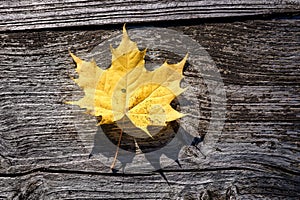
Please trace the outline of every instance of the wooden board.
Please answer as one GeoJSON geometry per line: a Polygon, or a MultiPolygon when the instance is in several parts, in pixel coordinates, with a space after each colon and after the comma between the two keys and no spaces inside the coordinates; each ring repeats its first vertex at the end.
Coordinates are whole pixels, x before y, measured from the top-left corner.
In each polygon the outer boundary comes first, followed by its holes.
{"type": "Polygon", "coordinates": [[[1,1],[0,14],[0,31],[22,30],[26,30],[50,28],[70,28],[76,26],[107,25],[122,23],[155,22],[164,21],[164,22],[176,20],[185,20],[190,23],[193,19],[200,19],[249,16],[268,15],[283,13],[295,13],[300,11],[300,2],[297,0],[234,0],[212,1],[206,0],[202,1],[196,0],[187,0],[183,1],[175,0],[167,0],[163,1],[153,0],[142,1],[130,0],[121,1],[113,0],[98,1],[82,0],[71,0],[65,1],[55,0],[33,1],[29,0],[21,1],[1,1]]]}
{"type": "MultiPolygon", "coordinates": [[[[215,23],[190,26],[168,27],[191,37],[204,47],[215,62],[224,82],[227,98],[227,113],[223,131],[210,155],[204,158],[198,150],[193,147],[185,148],[180,157],[182,168],[174,165],[164,171],[170,186],[158,172],[146,173],[112,174],[107,166],[103,165],[97,157],[88,158],[92,144],[80,137],[80,125],[87,127],[84,131],[92,136],[95,132],[94,118],[81,114],[80,110],[69,105],[64,105],[63,101],[82,96],[81,90],[70,80],[69,75],[74,75],[74,65],[68,53],[69,47],[74,52],[83,57],[101,42],[116,34],[116,30],[46,31],[18,32],[1,33],[0,64],[1,69],[0,78],[0,104],[1,108],[0,119],[0,199],[90,199],[94,198],[111,199],[272,199],[298,199],[300,192],[299,146],[300,76],[299,66],[300,56],[300,20],[272,20],[266,21],[250,20],[245,22],[215,23]]],[[[17,29],[18,25],[10,28],[17,29]]],[[[202,111],[209,113],[209,109],[202,111]]]]}

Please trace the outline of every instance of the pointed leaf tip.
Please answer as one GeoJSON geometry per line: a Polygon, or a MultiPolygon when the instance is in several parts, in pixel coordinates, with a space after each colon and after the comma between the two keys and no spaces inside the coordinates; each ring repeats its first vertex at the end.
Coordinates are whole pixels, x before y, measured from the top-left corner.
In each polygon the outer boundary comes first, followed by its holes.
{"type": "Polygon", "coordinates": [[[184,64],[186,62],[189,55],[187,52],[184,58],[183,58],[181,62],[184,61],[184,64]]]}
{"type": "Polygon", "coordinates": [[[155,139],[153,137],[148,130],[147,127],[138,127],[142,130],[149,136],[153,139],[155,139]]]}
{"type": "Polygon", "coordinates": [[[90,61],[93,66],[96,66],[97,64],[95,58],[92,58],[91,61],[90,61]]]}
{"type": "Polygon", "coordinates": [[[128,37],[129,37],[127,33],[126,26],[126,22],[123,26],[123,38],[128,37]]]}
{"type": "Polygon", "coordinates": [[[183,59],[177,64],[180,66],[181,66],[181,70],[183,70],[183,68],[186,62],[188,57],[188,52],[183,59]]]}
{"type": "Polygon", "coordinates": [[[83,63],[82,62],[82,60],[78,57],[73,54],[74,53],[69,52],[71,56],[76,63],[77,64],[83,63]]]}

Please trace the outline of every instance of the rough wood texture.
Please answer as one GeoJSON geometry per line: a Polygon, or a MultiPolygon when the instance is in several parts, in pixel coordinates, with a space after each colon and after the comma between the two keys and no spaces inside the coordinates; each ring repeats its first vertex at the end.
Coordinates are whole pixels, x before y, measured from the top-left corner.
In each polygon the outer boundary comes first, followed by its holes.
{"type": "MultiPolygon", "coordinates": [[[[164,172],[171,186],[158,173],[113,174],[96,158],[87,159],[90,152],[86,148],[92,145],[78,136],[78,126],[88,123],[93,124],[95,119],[84,116],[84,121],[74,113],[80,111],[61,103],[75,96],[80,97],[82,93],[69,78],[70,74],[74,73],[73,64],[68,54],[68,47],[83,56],[99,43],[116,33],[110,30],[70,31],[50,31],[7,33],[0,34],[1,41],[0,56],[1,63],[0,102],[1,109],[0,116],[0,199],[89,199],[93,198],[114,199],[174,199],[178,198],[195,199],[298,199],[300,194],[299,144],[300,78],[299,64],[300,60],[300,31],[299,20],[256,21],[206,24],[186,27],[170,27],[192,37],[204,47],[212,57],[221,73],[225,85],[227,98],[227,113],[225,126],[212,154],[205,158],[193,147],[186,148],[180,158],[182,167],[172,166],[164,172]]],[[[87,126],[86,134],[95,134],[94,126],[87,126]]]]}
{"type": "Polygon", "coordinates": [[[66,1],[54,0],[34,1],[29,0],[21,1],[7,1],[5,0],[0,3],[0,31],[17,30],[28,30],[46,28],[50,28],[67,27],[89,25],[96,25],[137,22],[168,21],[182,19],[190,19],[225,17],[250,16],[271,14],[293,12],[300,12],[300,2],[297,0],[256,0],[252,1],[244,0],[226,0],[220,1],[200,0],[187,0],[183,1],[175,0],[167,0],[163,1],[155,0],[140,1],[132,0],[119,1],[113,0],[98,1],[82,0],[72,0],[66,1]]]}

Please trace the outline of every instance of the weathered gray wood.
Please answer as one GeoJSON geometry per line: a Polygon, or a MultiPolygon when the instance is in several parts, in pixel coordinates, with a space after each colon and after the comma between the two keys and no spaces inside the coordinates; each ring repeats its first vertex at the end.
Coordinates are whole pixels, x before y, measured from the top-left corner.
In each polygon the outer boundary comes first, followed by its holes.
{"type": "Polygon", "coordinates": [[[133,0],[119,1],[115,0],[97,1],[77,0],[61,1],[57,0],[33,1],[29,0],[23,1],[7,1],[5,0],[0,3],[0,31],[17,30],[28,30],[46,28],[68,27],[75,26],[97,25],[136,22],[166,21],[182,19],[190,19],[228,17],[246,16],[261,15],[300,11],[300,2],[297,0],[257,0],[253,1],[243,0],[232,0],[214,1],[206,0],[202,1],[194,0],[184,0],[186,1],[172,0],[163,1],[155,0],[139,1],[133,0]]]}
{"type": "MultiPolygon", "coordinates": [[[[83,57],[94,47],[102,41],[115,34],[115,30],[65,31],[48,31],[8,33],[1,33],[0,64],[0,104],[1,108],[0,117],[0,198],[17,199],[69,199],[76,198],[89,199],[93,198],[114,199],[174,199],[179,198],[198,199],[298,199],[300,190],[299,147],[300,74],[299,67],[300,55],[299,42],[300,20],[278,20],[262,21],[257,20],[243,22],[206,24],[184,27],[170,27],[188,35],[204,46],[212,57],[221,73],[225,85],[227,98],[227,116],[224,129],[215,147],[215,151],[205,158],[193,147],[185,148],[180,158],[182,167],[171,166],[164,172],[170,183],[170,187],[158,173],[140,173],[121,175],[112,175],[107,167],[96,157],[88,159],[90,142],[79,137],[80,126],[86,126],[85,133],[94,135],[96,128],[88,125],[95,123],[95,119],[82,114],[78,117],[79,109],[63,104],[63,101],[82,96],[82,92],[68,77],[74,74],[74,65],[68,53],[69,47],[74,52],[83,57]]],[[[209,115],[209,100],[202,99],[207,108],[203,113],[209,115]]],[[[205,118],[201,122],[205,128],[205,118]]]]}

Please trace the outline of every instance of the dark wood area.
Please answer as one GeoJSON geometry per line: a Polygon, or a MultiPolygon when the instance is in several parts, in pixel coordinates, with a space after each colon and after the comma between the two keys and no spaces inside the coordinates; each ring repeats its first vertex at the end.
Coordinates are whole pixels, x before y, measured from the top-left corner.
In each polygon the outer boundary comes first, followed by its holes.
{"type": "Polygon", "coordinates": [[[172,21],[185,19],[189,20],[202,18],[201,19],[232,17],[266,15],[284,13],[296,13],[300,11],[299,0],[229,0],[218,1],[202,0],[186,0],[182,1],[178,0],[165,0],[161,1],[157,0],[125,0],[121,1],[115,0],[107,0],[103,1],[91,0],[70,0],[66,1],[54,0],[33,1],[29,0],[17,1],[7,1],[3,0],[1,4],[0,11],[0,31],[19,30],[27,30],[49,28],[84,26],[110,24],[115,24],[145,22],[172,21]]]}
{"type": "MultiPolygon", "coordinates": [[[[0,22],[0,109],[0,199],[298,199],[300,195],[300,177],[299,150],[300,136],[300,17],[289,17],[299,11],[300,1],[223,1],[217,4],[210,1],[105,1],[101,4],[96,1],[72,1],[28,1],[2,2],[0,22]],[[214,147],[214,151],[205,157],[193,146],[184,147],[179,158],[182,167],[174,165],[164,169],[164,174],[168,180],[169,185],[159,172],[131,173],[111,173],[109,167],[103,165],[97,156],[89,158],[90,150],[93,146],[93,136],[97,130],[95,118],[83,114],[80,109],[62,102],[82,97],[83,93],[69,78],[75,74],[74,65],[68,53],[68,48],[83,58],[98,44],[119,33],[124,22],[133,23],[147,22],[152,26],[164,24],[158,21],[168,21],[168,27],[191,37],[205,48],[214,61],[224,82],[227,100],[226,119],[223,130],[214,147]],[[225,22],[228,18],[242,15],[256,18],[244,20],[235,19],[225,22]],[[261,14],[274,14],[274,18],[259,19],[261,14]],[[186,26],[181,23],[188,19],[193,19],[193,23],[186,26]],[[82,129],[91,139],[82,137],[82,129]],[[214,17],[214,23],[208,20],[214,17]],[[90,29],[88,25],[97,25],[90,29]],[[175,26],[178,21],[181,25],[175,26]]],[[[209,119],[209,108],[204,111],[204,122],[209,119]]]]}

